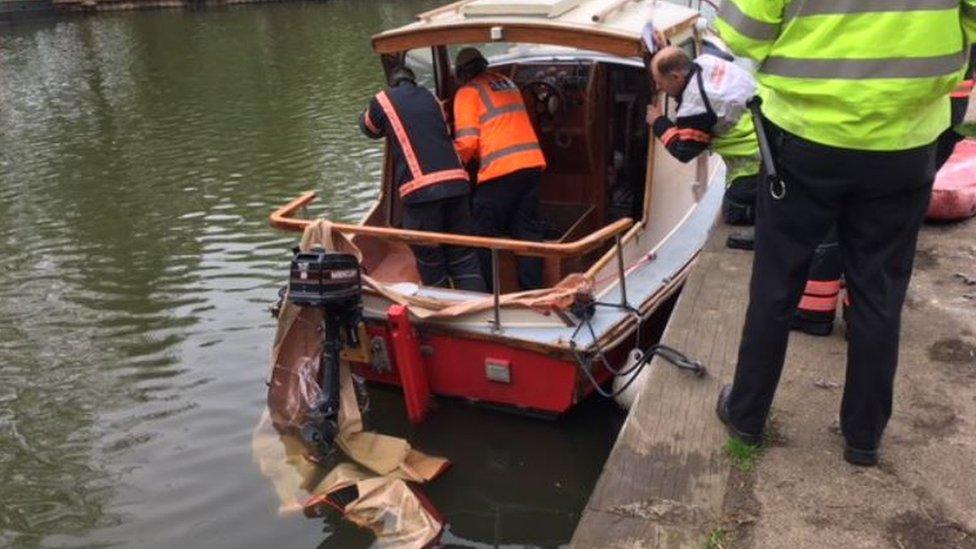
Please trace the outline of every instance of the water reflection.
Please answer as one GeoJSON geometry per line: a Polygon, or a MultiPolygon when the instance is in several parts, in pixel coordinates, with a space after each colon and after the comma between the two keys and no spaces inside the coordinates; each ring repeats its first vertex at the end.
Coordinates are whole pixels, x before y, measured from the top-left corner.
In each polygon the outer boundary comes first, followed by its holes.
{"type": "MultiPolygon", "coordinates": [[[[355,125],[357,112],[382,81],[367,38],[380,29],[403,23],[435,1],[383,2],[333,0],[323,4],[266,5],[205,10],[105,14],[5,28],[0,36],[0,545],[253,546],[364,546],[370,538],[343,523],[277,518],[275,494],[251,461],[249,436],[264,404],[263,377],[274,325],[264,308],[281,282],[293,237],[269,230],[267,212],[287,198],[314,187],[322,196],[313,211],[341,220],[357,219],[375,198],[382,151],[375,142],[361,138],[355,125]]],[[[380,430],[411,437],[419,448],[453,458],[456,469],[430,486],[428,493],[453,523],[447,540],[549,545],[565,541],[620,419],[597,403],[553,425],[445,403],[420,430],[405,425],[400,396],[380,391],[375,399],[380,430]]]]}

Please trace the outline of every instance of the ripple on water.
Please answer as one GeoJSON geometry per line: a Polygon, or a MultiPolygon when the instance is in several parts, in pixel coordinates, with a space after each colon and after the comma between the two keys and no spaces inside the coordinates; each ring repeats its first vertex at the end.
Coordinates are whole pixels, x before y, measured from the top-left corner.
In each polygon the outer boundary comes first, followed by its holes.
{"type": "MultiPolygon", "coordinates": [[[[0,319],[13,325],[0,330],[0,545],[313,546],[332,534],[350,540],[350,527],[276,517],[277,497],[251,461],[250,433],[263,408],[266,361],[275,327],[265,308],[284,281],[291,248],[298,236],[268,229],[269,212],[306,189],[320,192],[307,212],[343,222],[361,218],[376,196],[384,148],[358,134],[356,115],[380,84],[379,63],[367,48],[370,34],[408,20],[435,0],[268,5],[240,9],[125,13],[59,20],[5,29],[0,38],[0,319]]],[[[388,396],[390,415],[399,418],[402,402],[388,396]]]]}

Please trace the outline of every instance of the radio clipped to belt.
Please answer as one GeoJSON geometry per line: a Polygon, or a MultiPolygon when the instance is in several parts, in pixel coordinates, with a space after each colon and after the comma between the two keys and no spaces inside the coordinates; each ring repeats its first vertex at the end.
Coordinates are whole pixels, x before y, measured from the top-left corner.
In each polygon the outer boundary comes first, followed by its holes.
{"type": "Polygon", "coordinates": [[[785,183],[779,176],[773,158],[772,152],[765,131],[764,122],[760,108],[762,101],[757,95],[748,101],[747,105],[752,115],[763,165],[764,180],[768,186],[769,192],[773,199],[778,200],[785,198],[787,189],[785,183]]]}

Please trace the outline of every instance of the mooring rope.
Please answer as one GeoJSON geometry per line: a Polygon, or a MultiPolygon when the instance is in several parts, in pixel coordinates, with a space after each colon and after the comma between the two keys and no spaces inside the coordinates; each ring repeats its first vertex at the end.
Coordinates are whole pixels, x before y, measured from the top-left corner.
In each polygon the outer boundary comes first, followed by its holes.
{"type": "MultiPolygon", "coordinates": [[[[665,344],[655,344],[644,351],[634,365],[617,370],[611,366],[599,341],[591,322],[592,310],[587,314],[583,314],[579,323],[570,339],[570,347],[579,368],[598,394],[607,398],[614,398],[627,390],[654,356],[658,356],[680,369],[690,370],[697,377],[705,377],[707,370],[700,361],[692,359],[682,352],[665,344]],[[591,370],[594,362],[598,362],[615,377],[631,376],[617,391],[607,391],[602,388],[595,378],[591,370]],[[585,325],[592,338],[595,351],[592,357],[583,356],[576,343],[576,337],[585,325]]],[[[626,305],[596,302],[592,305],[622,309],[636,316],[635,347],[640,350],[640,331],[645,320],[635,308],[626,305]]]]}

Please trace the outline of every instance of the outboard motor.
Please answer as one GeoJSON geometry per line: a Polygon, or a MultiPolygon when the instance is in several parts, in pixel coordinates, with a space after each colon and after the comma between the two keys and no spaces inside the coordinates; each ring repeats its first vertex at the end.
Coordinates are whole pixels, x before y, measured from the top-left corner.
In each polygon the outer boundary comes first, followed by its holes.
{"type": "Polygon", "coordinates": [[[340,403],[340,354],[344,346],[359,347],[358,327],[362,321],[362,292],[360,264],[355,256],[345,253],[327,251],[321,248],[314,248],[307,252],[298,252],[292,260],[289,283],[288,301],[295,305],[322,309],[324,338],[318,380],[321,390],[319,399],[310,412],[306,423],[301,430],[302,438],[322,457],[329,452],[339,431],[338,418],[340,403]]]}

